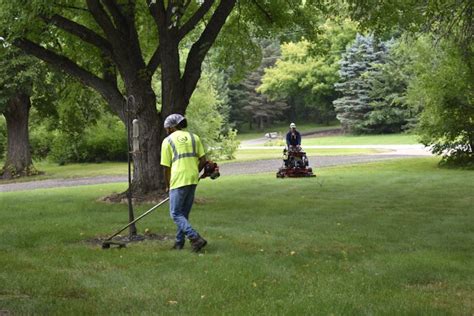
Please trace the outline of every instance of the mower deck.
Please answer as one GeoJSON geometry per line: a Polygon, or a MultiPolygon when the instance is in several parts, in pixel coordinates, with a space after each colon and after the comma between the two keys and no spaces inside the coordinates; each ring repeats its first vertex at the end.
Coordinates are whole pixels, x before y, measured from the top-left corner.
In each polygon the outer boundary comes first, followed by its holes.
{"type": "Polygon", "coordinates": [[[288,150],[284,148],[283,155],[283,165],[279,169],[276,175],[277,178],[294,177],[316,177],[316,175],[312,173],[312,168],[309,167],[309,162],[307,158],[306,153],[302,150],[300,146],[295,147],[290,147],[288,150]]]}
{"type": "Polygon", "coordinates": [[[276,175],[277,178],[294,177],[316,177],[316,175],[312,173],[312,168],[293,168],[281,167],[278,171],[276,175]]]}

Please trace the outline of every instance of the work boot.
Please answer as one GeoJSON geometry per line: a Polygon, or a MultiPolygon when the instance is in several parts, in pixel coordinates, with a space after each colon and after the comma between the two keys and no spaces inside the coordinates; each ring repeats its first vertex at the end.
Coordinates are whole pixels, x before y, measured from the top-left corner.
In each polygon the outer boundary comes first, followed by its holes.
{"type": "Polygon", "coordinates": [[[198,235],[196,238],[192,239],[190,239],[191,243],[192,251],[195,252],[199,252],[205,245],[206,247],[207,241],[200,236],[198,235]]]}
{"type": "Polygon", "coordinates": [[[170,249],[175,250],[182,250],[184,246],[185,242],[184,244],[184,240],[183,242],[175,242],[172,248],[170,249]]]}

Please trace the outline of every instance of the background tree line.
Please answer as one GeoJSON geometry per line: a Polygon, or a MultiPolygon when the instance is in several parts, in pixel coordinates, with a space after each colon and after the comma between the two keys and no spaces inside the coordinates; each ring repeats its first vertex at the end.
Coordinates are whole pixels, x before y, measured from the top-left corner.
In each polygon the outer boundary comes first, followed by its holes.
{"type": "Polygon", "coordinates": [[[134,158],[135,186],[140,193],[159,189],[159,145],[164,135],[161,125],[163,117],[172,112],[186,113],[198,123],[193,128],[205,138],[209,148],[222,151],[218,154],[231,157],[235,142],[235,130],[247,125],[261,129],[277,120],[308,120],[328,123],[337,118],[346,132],[357,133],[397,132],[415,128],[425,144],[432,145],[435,152],[445,154],[446,161],[473,161],[472,48],[472,1],[385,2],[381,5],[368,1],[326,2],[312,1],[273,1],[263,5],[258,2],[234,1],[131,1],[99,0],[50,2],[38,0],[18,5],[5,0],[0,2],[2,49],[1,110],[5,118],[0,134],[0,149],[7,153],[3,175],[35,173],[25,148],[32,148],[33,157],[48,157],[58,162],[120,160],[124,157],[123,97],[132,94],[137,98],[137,108],[131,109],[142,122],[142,147],[147,155],[134,158]],[[22,139],[23,146],[9,146],[25,132],[5,133],[20,122],[29,122],[30,134],[22,139]],[[22,118],[12,116],[13,107],[22,118]],[[30,55],[43,60],[45,64],[32,59],[30,55]]]}
{"type": "MultiPolygon", "coordinates": [[[[310,41],[303,39],[299,41],[287,42],[280,45],[280,56],[273,65],[265,69],[259,83],[253,84],[253,90],[272,101],[287,103],[287,109],[273,112],[273,118],[294,121],[330,122],[337,119],[346,133],[358,134],[395,133],[409,131],[418,134],[422,143],[431,147],[433,152],[443,156],[443,163],[472,166],[474,158],[474,122],[472,50],[472,3],[460,2],[447,5],[457,20],[445,28],[437,24],[428,32],[405,30],[399,27],[383,32],[376,28],[367,31],[365,35],[357,32],[355,23],[350,20],[329,20],[324,23],[316,40],[310,41]]],[[[428,6],[427,10],[434,9],[428,6]]]]}
{"type": "MultiPolygon", "coordinates": [[[[68,0],[51,2],[40,0],[18,3],[2,0],[0,4],[0,34],[7,44],[41,60],[65,74],[74,78],[100,95],[109,110],[124,123],[127,119],[122,106],[124,98],[133,95],[136,101],[131,109],[132,116],[140,120],[140,154],[133,156],[134,172],[132,190],[139,194],[162,192],[164,185],[163,173],[159,163],[161,142],[166,135],[163,126],[163,119],[172,112],[185,114],[203,73],[204,63],[213,45],[217,56],[215,62],[225,67],[231,63],[244,70],[248,64],[256,64],[249,56],[253,51],[253,39],[277,36],[284,28],[297,29],[302,33],[311,34],[314,29],[313,17],[325,14],[327,7],[323,3],[310,2],[306,4],[296,0],[271,2],[262,4],[257,1],[223,1],[205,0],[201,1],[125,0],[68,0]],[[239,50],[231,51],[227,49],[229,43],[241,43],[239,50]]],[[[14,170],[17,175],[23,170],[14,170]]],[[[10,164],[7,168],[16,168],[10,164]]]]}

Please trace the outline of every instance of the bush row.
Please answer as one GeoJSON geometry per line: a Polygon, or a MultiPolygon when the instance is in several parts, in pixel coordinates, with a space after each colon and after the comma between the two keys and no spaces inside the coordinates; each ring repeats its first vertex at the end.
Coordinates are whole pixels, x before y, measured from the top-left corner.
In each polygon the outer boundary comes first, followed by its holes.
{"type": "Polygon", "coordinates": [[[91,162],[114,161],[127,161],[127,142],[125,129],[123,123],[117,119],[112,117],[107,117],[102,119],[98,124],[87,127],[82,134],[70,134],[57,131],[48,131],[44,125],[33,129],[30,134],[30,141],[32,148],[33,158],[40,159],[48,158],[57,163],[62,164],[73,162],[91,162]]]}
{"type": "MultiPolygon", "coordinates": [[[[97,124],[86,127],[83,133],[69,133],[48,129],[47,124],[36,125],[30,128],[30,142],[33,159],[38,160],[48,159],[61,165],[74,162],[127,161],[127,146],[126,131],[123,123],[117,118],[110,116],[104,116],[97,124]]],[[[236,130],[229,130],[226,135],[219,135],[217,140],[211,143],[214,147],[206,146],[209,151],[209,158],[214,159],[231,159],[235,158],[235,152],[240,143],[236,139],[236,130]]],[[[0,159],[4,158],[6,149],[6,125],[4,119],[0,119],[0,159]]],[[[202,137],[204,141],[209,140],[205,137],[202,137]]]]}

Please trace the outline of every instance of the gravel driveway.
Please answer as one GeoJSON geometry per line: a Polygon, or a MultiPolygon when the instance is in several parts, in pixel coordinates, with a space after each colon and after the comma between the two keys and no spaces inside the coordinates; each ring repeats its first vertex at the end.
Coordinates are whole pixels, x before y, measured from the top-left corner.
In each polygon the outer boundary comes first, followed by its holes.
{"type": "MultiPolygon", "coordinates": [[[[0,192],[18,191],[60,187],[66,187],[97,184],[127,182],[127,175],[122,176],[103,176],[87,178],[65,179],[56,179],[6,184],[0,184],[0,192]]],[[[330,166],[352,164],[365,163],[382,160],[406,158],[427,157],[424,155],[397,155],[374,154],[370,155],[338,156],[309,156],[310,166],[316,169],[330,166]]],[[[270,172],[276,172],[282,164],[282,159],[273,159],[271,160],[263,160],[247,162],[229,163],[220,165],[220,171],[222,176],[243,174],[252,174],[270,172]]]]}

